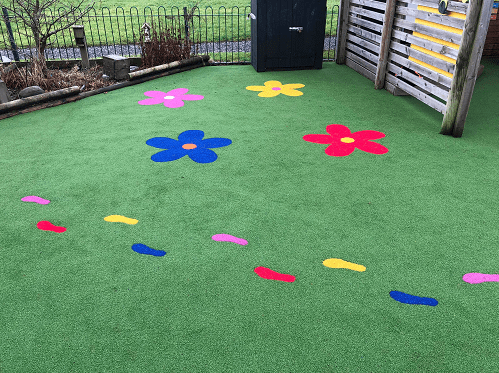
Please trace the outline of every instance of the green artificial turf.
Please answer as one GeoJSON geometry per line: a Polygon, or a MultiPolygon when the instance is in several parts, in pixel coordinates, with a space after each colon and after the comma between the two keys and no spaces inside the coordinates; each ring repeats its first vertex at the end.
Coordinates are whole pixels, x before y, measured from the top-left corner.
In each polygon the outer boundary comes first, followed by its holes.
{"type": "Polygon", "coordinates": [[[442,115],[411,97],[395,97],[347,67],[329,63],[321,70],[256,73],[252,66],[206,67],[0,121],[0,197],[2,222],[0,232],[0,372],[492,372],[497,370],[499,282],[468,284],[461,279],[466,272],[499,273],[498,227],[499,133],[495,104],[499,90],[498,61],[484,60],[485,70],[477,82],[462,139],[439,135],[442,115]],[[206,138],[229,138],[233,144],[214,149],[219,158],[211,163],[196,163],[187,156],[172,162],[153,162],[150,157],[161,150],[145,144],[150,137],[176,137],[185,130],[203,130],[206,138]],[[387,154],[371,154],[357,149],[348,157],[327,156],[324,145],[303,141],[306,134],[325,134],[328,124],[341,124],[355,131],[374,130],[387,136],[374,141],[390,149],[387,154]],[[187,101],[183,108],[138,105],[147,90],[167,91],[187,87],[190,94],[204,95],[203,101],[187,101]],[[264,98],[244,87],[272,80],[304,84],[302,96],[264,98]],[[399,303],[390,297],[390,290],[438,300],[436,307],[399,303]],[[335,257],[366,266],[366,272],[324,267],[323,260],[335,257]],[[253,270],[260,266],[297,277],[292,283],[260,278],[253,270]],[[222,232],[247,240],[247,245],[213,241],[211,237],[222,232]],[[133,252],[132,245],[139,243],[167,253],[158,257],[133,252]],[[68,228],[63,234],[37,229],[39,220],[68,228]],[[139,220],[135,225],[104,221],[108,215],[121,215],[139,220]],[[20,200],[31,194],[52,201],[45,205],[20,200]]]}

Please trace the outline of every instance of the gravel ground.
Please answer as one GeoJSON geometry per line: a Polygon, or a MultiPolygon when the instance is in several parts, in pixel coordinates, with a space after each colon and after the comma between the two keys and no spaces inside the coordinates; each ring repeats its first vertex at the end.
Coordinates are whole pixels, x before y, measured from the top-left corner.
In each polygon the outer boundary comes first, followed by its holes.
{"type": "MultiPolygon", "coordinates": [[[[241,52],[251,52],[251,40],[238,42],[224,42],[202,43],[192,47],[192,54],[228,53],[241,52]]],[[[132,45],[122,45],[106,46],[88,47],[89,58],[96,58],[111,54],[124,55],[140,55],[141,51],[140,46],[131,44],[132,45]]],[[[62,59],[81,58],[79,48],[50,48],[46,49],[46,57],[49,59],[62,59]]],[[[336,37],[327,37],[324,41],[324,50],[334,50],[336,43],[336,37]]],[[[22,49],[18,51],[21,60],[30,57],[30,49],[22,49]]],[[[0,50],[1,56],[14,60],[13,54],[11,50],[0,50]]],[[[35,49],[31,49],[32,54],[35,49]]]]}

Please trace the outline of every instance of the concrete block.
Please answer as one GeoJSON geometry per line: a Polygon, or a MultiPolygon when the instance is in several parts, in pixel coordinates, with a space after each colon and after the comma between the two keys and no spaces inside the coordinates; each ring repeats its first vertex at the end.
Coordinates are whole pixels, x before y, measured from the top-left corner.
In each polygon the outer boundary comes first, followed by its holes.
{"type": "Polygon", "coordinates": [[[0,104],[2,104],[10,101],[11,100],[9,91],[8,90],[4,81],[2,80],[0,80],[0,104]]]}
{"type": "Polygon", "coordinates": [[[112,79],[119,80],[123,80],[128,79],[128,74],[130,71],[130,60],[124,57],[116,55],[108,55],[103,57],[103,73],[108,76],[112,79]]]}

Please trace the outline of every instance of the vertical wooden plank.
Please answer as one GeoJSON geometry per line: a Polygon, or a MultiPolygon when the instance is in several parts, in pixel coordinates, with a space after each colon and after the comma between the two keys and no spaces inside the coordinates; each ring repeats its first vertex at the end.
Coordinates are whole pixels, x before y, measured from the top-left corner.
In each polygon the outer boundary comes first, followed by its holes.
{"type": "Polygon", "coordinates": [[[395,14],[396,0],[387,0],[381,38],[382,38],[380,46],[379,58],[377,68],[375,82],[375,89],[381,89],[384,87],[388,55],[389,51],[389,47],[391,42],[391,37],[392,33],[393,21],[395,14]]]}
{"type": "Polygon", "coordinates": [[[471,62],[468,72],[455,123],[452,135],[455,137],[461,137],[463,132],[464,126],[472,96],[479,68],[489,24],[494,0],[484,0],[477,33],[472,53],[471,62]]]}
{"type": "Polygon", "coordinates": [[[348,17],[350,5],[350,0],[340,0],[339,9],[339,16],[337,36],[336,43],[337,41],[335,54],[336,56],[336,64],[344,64],[346,57],[346,41],[347,31],[348,17]]]}
{"type": "Polygon", "coordinates": [[[470,64],[474,45],[475,45],[480,16],[484,10],[483,8],[484,0],[472,0],[469,5],[464,26],[462,41],[459,50],[452,82],[440,133],[447,135],[452,135],[458,112],[470,64]]]}

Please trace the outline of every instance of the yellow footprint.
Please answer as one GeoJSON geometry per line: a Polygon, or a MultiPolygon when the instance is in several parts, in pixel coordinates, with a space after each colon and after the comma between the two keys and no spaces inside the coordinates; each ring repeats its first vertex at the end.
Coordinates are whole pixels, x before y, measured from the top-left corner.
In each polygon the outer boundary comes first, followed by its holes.
{"type": "Polygon", "coordinates": [[[335,258],[331,258],[323,261],[323,265],[330,268],[343,268],[350,269],[356,271],[362,272],[366,270],[366,267],[362,265],[342,260],[342,259],[335,258]]]}
{"type": "Polygon", "coordinates": [[[112,215],[104,217],[104,220],[110,222],[122,222],[124,223],[133,225],[138,223],[138,220],[130,218],[120,215],[112,215]]]}

